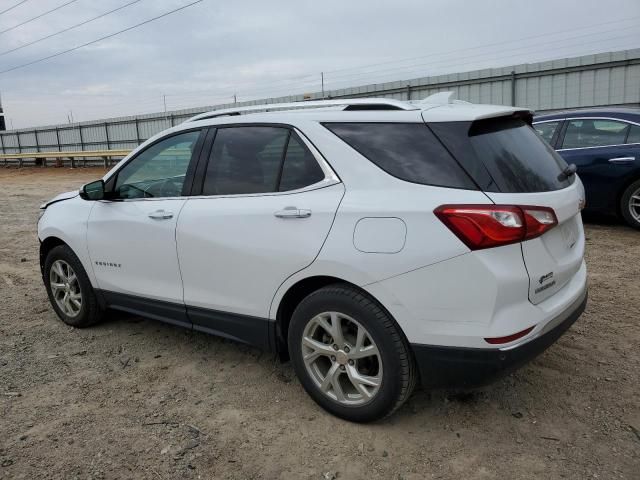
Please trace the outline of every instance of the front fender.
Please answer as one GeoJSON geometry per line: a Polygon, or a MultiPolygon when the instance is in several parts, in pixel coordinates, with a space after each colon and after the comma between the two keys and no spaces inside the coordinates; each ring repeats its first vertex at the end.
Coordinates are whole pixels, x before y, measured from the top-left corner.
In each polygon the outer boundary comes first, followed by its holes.
{"type": "Polygon", "coordinates": [[[95,202],[83,200],[78,196],[50,204],[44,212],[38,223],[38,237],[41,243],[50,238],[57,238],[69,246],[80,260],[93,286],[96,286],[95,277],[87,246],[87,237],[88,219],[95,202]]]}

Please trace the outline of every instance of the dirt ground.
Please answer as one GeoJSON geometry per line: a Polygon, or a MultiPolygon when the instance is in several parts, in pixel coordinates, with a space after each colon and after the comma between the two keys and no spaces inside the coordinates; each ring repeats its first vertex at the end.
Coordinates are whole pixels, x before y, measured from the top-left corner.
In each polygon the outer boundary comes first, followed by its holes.
{"type": "Polygon", "coordinates": [[[469,393],[445,391],[417,391],[404,407],[387,420],[371,425],[350,424],[322,412],[303,391],[289,364],[280,364],[272,355],[231,342],[131,316],[115,315],[107,322],[86,330],[71,329],[58,320],[48,302],[39,272],[36,231],[37,209],[41,202],[103,175],[103,169],[0,168],[0,454],[0,478],[87,478],[319,479],[419,479],[640,478],[640,233],[612,221],[586,224],[590,298],[586,313],[554,346],[526,367],[491,386],[469,393]]]}

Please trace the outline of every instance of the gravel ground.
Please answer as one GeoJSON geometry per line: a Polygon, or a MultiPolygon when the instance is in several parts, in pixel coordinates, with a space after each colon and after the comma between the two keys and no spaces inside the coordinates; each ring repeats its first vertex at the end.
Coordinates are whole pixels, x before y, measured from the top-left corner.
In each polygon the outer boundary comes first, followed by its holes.
{"type": "Polygon", "coordinates": [[[85,331],[71,328],[59,321],[48,303],[39,273],[36,231],[37,207],[43,201],[104,174],[103,169],[7,168],[0,171],[0,478],[104,478],[321,479],[526,478],[640,478],[640,305],[640,233],[612,222],[587,224],[590,300],[585,314],[554,346],[526,367],[491,386],[471,392],[419,391],[391,418],[373,425],[350,424],[324,413],[307,396],[295,378],[290,364],[280,364],[272,355],[231,342],[131,316],[115,315],[108,321],[85,331]]]}

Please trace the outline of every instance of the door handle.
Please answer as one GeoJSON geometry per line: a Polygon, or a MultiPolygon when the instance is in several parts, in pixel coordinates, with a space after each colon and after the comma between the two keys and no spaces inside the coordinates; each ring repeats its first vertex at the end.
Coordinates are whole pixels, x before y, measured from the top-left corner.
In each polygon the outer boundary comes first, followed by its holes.
{"type": "Polygon", "coordinates": [[[148,217],[155,220],[160,220],[171,219],[173,216],[173,212],[167,211],[161,209],[155,211],[148,214],[148,217]]]}
{"type": "Polygon", "coordinates": [[[278,218],[307,218],[311,216],[311,210],[305,209],[299,209],[293,206],[289,206],[281,210],[274,212],[274,215],[278,218]]]}
{"type": "Polygon", "coordinates": [[[624,163],[631,162],[635,161],[635,157],[629,156],[631,157],[618,157],[609,159],[608,161],[612,163],[624,163]]]}

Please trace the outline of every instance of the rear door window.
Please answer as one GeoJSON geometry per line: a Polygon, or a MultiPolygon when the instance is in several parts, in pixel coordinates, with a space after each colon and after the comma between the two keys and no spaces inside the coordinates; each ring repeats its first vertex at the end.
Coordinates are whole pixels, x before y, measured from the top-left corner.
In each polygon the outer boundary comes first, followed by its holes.
{"type": "Polygon", "coordinates": [[[562,145],[563,149],[591,147],[613,145],[624,144],[629,130],[630,124],[618,121],[611,120],[589,119],[576,119],[569,120],[567,126],[562,145]]]}
{"type": "Polygon", "coordinates": [[[252,126],[248,127],[238,127],[220,128],[217,132],[208,165],[203,188],[203,195],[224,195],[247,194],[273,192],[277,191],[277,181],[286,143],[289,135],[289,130],[285,128],[252,126]]]}
{"type": "Polygon", "coordinates": [[[432,123],[428,125],[450,150],[485,191],[509,193],[538,192],[557,190],[567,187],[573,182],[574,176],[563,180],[558,176],[567,166],[566,162],[545,142],[541,140],[532,127],[519,118],[505,117],[466,122],[452,122],[432,123]]]}
{"type": "Polygon", "coordinates": [[[424,123],[325,123],[324,126],[373,163],[392,176],[409,182],[437,186],[468,189],[477,189],[477,187],[456,161],[424,123]]]}
{"type": "Polygon", "coordinates": [[[324,173],[313,155],[307,148],[297,134],[288,128],[265,126],[233,126],[235,127],[218,128],[206,172],[202,195],[232,195],[279,192],[300,189],[324,180],[324,173]]]}
{"type": "Polygon", "coordinates": [[[554,134],[557,128],[561,121],[554,121],[552,122],[548,122],[538,123],[534,125],[534,128],[539,135],[548,143],[551,144],[554,134]]]}

